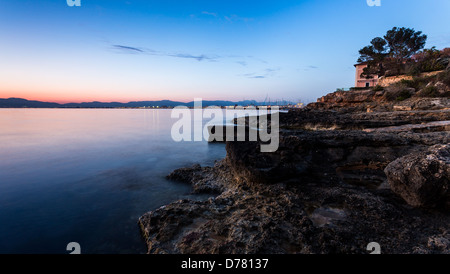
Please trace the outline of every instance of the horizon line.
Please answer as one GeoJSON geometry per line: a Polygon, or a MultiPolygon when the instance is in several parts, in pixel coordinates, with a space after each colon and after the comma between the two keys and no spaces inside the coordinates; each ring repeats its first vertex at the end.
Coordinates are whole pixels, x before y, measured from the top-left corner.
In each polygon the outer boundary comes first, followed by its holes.
{"type": "MultiPolygon", "coordinates": [[[[168,99],[154,100],[139,100],[125,101],[127,102],[121,101],[96,101],[98,100],[91,101],[69,102],[64,103],[55,101],[45,101],[29,99],[18,97],[10,97],[8,98],[0,98],[0,100],[5,100],[16,99],[30,101],[45,103],[49,103],[62,105],[73,104],[99,103],[110,104],[114,103],[123,104],[135,103],[146,102],[162,102],[166,101],[171,102],[187,104],[192,103],[196,101],[196,99],[200,99],[202,98],[197,98],[191,101],[181,101],[168,99]]],[[[232,103],[241,102],[251,102],[262,103],[264,102],[253,99],[244,99],[240,100],[222,99],[206,100],[202,99],[202,101],[217,102],[221,101],[226,102],[234,102],[232,103]]],[[[274,100],[270,102],[278,102],[282,101],[292,103],[294,101],[281,99],[282,100],[274,100]]]]}

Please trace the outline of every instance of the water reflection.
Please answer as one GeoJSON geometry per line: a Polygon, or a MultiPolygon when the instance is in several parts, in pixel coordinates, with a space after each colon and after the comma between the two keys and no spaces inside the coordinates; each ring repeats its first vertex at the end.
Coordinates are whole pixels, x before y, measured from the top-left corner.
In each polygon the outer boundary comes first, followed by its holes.
{"type": "Polygon", "coordinates": [[[65,249],[68,242],[80,242],[83,253],[145,253],[146,249],[136,224],[138,217],[147,211],[181,198],[191,198],[189,185],[166,181],[165,176],[174,169],[196,163],[208,165],[225,156],[224,145],[209,145],[205,142],[175,143],[169,135],[173,121],[170,117],[170,110],[90,109],[0,109],[0,253],[66,253],[65,249]]]}

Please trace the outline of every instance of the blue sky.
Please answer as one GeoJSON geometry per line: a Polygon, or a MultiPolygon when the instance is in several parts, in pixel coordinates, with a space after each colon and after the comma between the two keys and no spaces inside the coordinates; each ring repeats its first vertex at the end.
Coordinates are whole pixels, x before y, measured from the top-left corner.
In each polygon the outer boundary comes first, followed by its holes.
{"type": "Polygon", "coordinates": [[[268,96],[273,99],[312,101],[338,88],[354,86],[354,65],[358,57],[358,50],[368,44],[372,38],[383,35],[394,26],[415,28],[428,35],[427,47],[435,46],[439,48],[450,47],[450,0],[381,0],[381,7],[369,7],[365,0],[277,1],[229,0],[189,1],[81,0],[81,7],[69,7],[64,0],[0,0],[0,98],[16,97],[62,102],[156,100],[163,99],[191,101],[195,98],[237,100],[248,99],[263,100],[268,96]]]}

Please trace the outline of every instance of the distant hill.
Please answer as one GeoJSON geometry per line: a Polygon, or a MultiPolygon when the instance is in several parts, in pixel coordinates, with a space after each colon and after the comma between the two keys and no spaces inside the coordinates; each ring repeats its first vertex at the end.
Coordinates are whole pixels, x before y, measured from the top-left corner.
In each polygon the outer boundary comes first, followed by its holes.
{"type": "MultiPolygon", "coordinates": [[[[167,100],[153,101],[134,101],[126,103],[114,102],[101,102],[93,101],[95,102],[72,103],[62,104],[50,102],[33,101],[19,98],[11,98],[7,99],[0,99],[0,108],[129,108],[152,107],[170,107],[183,106],[194,107],[194,102],[185,103],[167,100]]],[[[232,106],[237,105],[241,106],[254,105],[261,105],[262,103],[248,100],[236,102],[228,101],[219,101],[203,101],[203,106],[232,106]]]]}
{"type": "Polygon", "coordinates": [[[0,99],[0,107],[3,108],[21,108],[25,107],[34,108],[54,108],[61,107],[61,105],[57,103],[53,103],[36,101],[32,101],[24,99],[16,98],[11,98],[7,99],[0,99]]]}

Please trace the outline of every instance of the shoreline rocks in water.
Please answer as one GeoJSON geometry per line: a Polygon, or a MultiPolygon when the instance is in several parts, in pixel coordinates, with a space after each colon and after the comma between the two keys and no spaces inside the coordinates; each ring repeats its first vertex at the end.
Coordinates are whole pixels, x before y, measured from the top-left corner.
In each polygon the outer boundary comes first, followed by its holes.
{"type": "MultiPolygon", "coordinates": [[[[384,253],[402,254],[407,253],[450,253],[450,209],[449,205],[450,135],[447,125],[450,120],[450,107],[448,101],[429,110],[363,112],[354,109],[356,105],[337,107],[322,107],[335,95],[331,94],[320,100],[321,108],[314,104],[306,109],[280,114],[280,149],[273,153],[260,153],[258,142],[226,142],[227,157],[211,167],[195,166],[174,171],[167,178],[191,184],[195,193],[212,193],[217,195],[206,201],[181,200],[145,214],[138,221],[148,247],[148,253],[215,254],[287,254],[366,253],[367,243],[378,242],[384,253]],[[444,122],[426,126],[418,126],[435,122],[444,122]]],[[[396,102],[386,102],[381,109],[391,109],[396,102]]],[[[419,105],[412,100],[411,105],[419,105]]],[[[360,95],[358,99],[365,102],[360,95]]]]}

